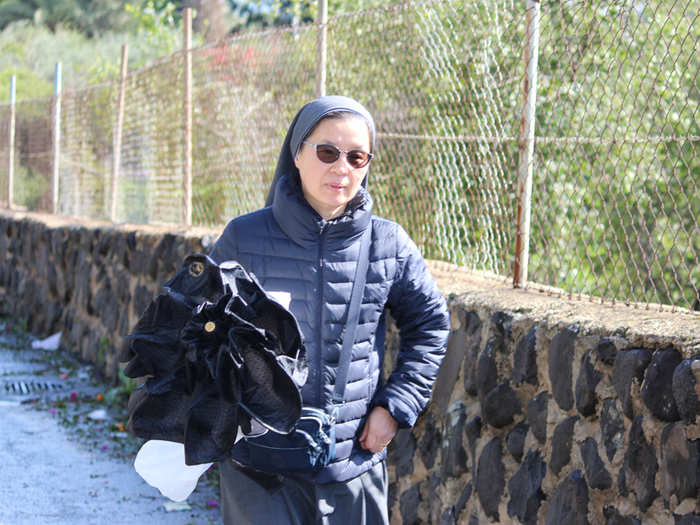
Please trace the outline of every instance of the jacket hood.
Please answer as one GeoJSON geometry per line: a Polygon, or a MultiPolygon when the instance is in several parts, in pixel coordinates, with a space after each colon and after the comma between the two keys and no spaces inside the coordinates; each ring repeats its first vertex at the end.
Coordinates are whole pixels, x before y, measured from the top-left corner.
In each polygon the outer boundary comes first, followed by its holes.
{"type": "Polygon", "coordinates": [[[373,206],[373,202],[369,193],[364,187],[360,188],[357,195],[347,206],[343,214],[333,219],[326,221],[309,205],[303,195],[298,177],[286,175],[281,177],[274,192],[274,198],[272,204],[273,216],[284,233],[297,244],[307,247],[315,246],[322,231],[326,231],[328,240],[332,242],[335,247],[342,248],[353,243],[370,224],[373,206]]]}

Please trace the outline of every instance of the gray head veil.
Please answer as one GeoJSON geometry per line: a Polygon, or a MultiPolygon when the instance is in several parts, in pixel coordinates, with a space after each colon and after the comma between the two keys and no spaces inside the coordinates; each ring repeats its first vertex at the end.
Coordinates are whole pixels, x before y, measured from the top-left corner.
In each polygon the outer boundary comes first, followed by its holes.
{"type": "MultiPolygon", "coordinates": [[[[294,160],[304,139],[309,135],[320,120],[331,112],[345,111],[356,114],[366,121],[369,129],[371,149],[374,150],[375,138],[375,125],[372,116],[364,106],[355,100],[344,96],[332,95],[318,98],[304,105],[294,118],[289,128],[282,146],[275,172],[268,194],[265,205],[270,206],[273,202],[275,190],[280,178],[285,175],[299,175],[298,170],[294,164],[294,160]]],[[[362,184],[366,185],[366,176],[362,184]]]]}

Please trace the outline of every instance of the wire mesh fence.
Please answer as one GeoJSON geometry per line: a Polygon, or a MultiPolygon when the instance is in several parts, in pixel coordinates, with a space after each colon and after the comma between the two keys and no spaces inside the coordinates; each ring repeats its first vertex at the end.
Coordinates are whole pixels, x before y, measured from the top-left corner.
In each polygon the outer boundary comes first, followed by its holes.
{"type": "Polygon", "coordinates": [[[12,132],[11,115],[12,108],[8,105],[0,106],[0,165],[5,168],[0,170],[0,205],[8,208],[9,202],[9,179],[10,175],[9,165],[12,160],[10,154],[11,144],[10,133],[12,132]]]}
{"type": "Polygon", "coordinates": [[[165,60],[129,75],[126,80],[124,114],[120,165],[116,187],[116,221],[134,223],[175,224],[183,222],[183,205],[184,197],[182,179],[184,156],[184,141],[182,117],[183,83],[182,58],[174,55],[170,60],[165,60]]]}
{"type": "Polygon", "coordinates": [[[313,25],[240,36],[216,46],[208,46],[195,50],[193,58],[193,222],[197,224],[223,224],[231,218],[263,206],[286,130],[296,111],[314,96],[316,32],[313,25]]]}
{"type": "Polygon", "coordinates": [[[519,86],[523,68],[519,56],[523,38],[524,22],[521,11],[513,2],[427,2],[398,5],[390,9],[343,16],[329,21],[328,92],[351,93],[368,102],[378,124],[377,162],[372,166],[371,185],[379,213],[394,218],[405,227],[428,256],[499,273],[508,272],[512,261],[512,245],[514,222],[514,185],[518,154],[519,86]]]}
{"type": "MultiPolygon", "coordinates": [[[[33,211],[52,212],[53,138],[52,132],[54,100],[50,98],[21,101],[16,103],[15,111],[13,189],[12,202],[16,205],[33,211]]],[[[6,181],[9,173],[8,165],[4,164],[2,169],[6,181]]],[[[5,120],[3,127],[9,127],[9,123],[5,120]]],[[[9,154],[6,158],[9,163],[9,154]]]]}
{"type": "Polygon", "coordinates": [[[59,138],[59,163],[58,211],[62,214],[72,216],[104,219],[108,217],[108,208],[110,200],[110,169],[113,151],[112,146],[112,124],[115,104],[114,87],[111,83],[61,94],[61,130],[59,138]]]}
{"type": "MultiPolygon", "coordinates": [[[[596,295],[606,299],[692,307],[700,285],[700,166],[698,116],[699,24],[700,0],[648,2],[567,0],[542,2],[539,19],[541,33],[537,71],[529,280],[577,295],[596,295]]],[[[535,81],[527,77],[523,54],[528,40],[524,2],[509,0],[411,2],[329,18],[327,25],[326,92],[348,94],[365,103],[377,120],[378,144],[369,179],[377,213],[402,223],[428,257],[508,276],[512,275],[518,225],[518,175],[527,141],[523,136],[523,85],[535,81]]],[[[234,216],[262,207],[287,125],[300,106],[314,96],[316,89],[319,23],[242,35],[192,50],[192,224],[219,226],[234,216]]],[[[185,52],[128,74],[123,84],[123,125],[118,126],[120,82],[95,86],[62,95],[58,213],[136,223],[186,223],[185,52]]],[[[13,205],[51,212],[53,99],[17,103],[13,205]]],[[[8,151],[8,106],[0,106],[0,202],[6,202],[8,151]]]]}
{"type": "Polygon", "coordinates": [[[530,275],[534,282],[550,283],[577,293],[645,302],[691,306],[700,288],[700,164],[698,100],[700,2],[555,2],[542,9],[539,65],[535,180],[530,275]]]}

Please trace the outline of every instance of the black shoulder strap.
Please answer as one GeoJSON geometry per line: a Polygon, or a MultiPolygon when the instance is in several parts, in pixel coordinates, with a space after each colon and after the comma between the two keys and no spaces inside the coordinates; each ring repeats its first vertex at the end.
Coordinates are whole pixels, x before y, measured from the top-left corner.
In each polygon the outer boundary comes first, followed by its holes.
{"type": "Polygon", "coordinates": [[[347,319],[343,335],[343,340],[333,396],[333,403],[343,403],[344,395],[355,337],[366,279],[369,262],[369,248],[371,243],[372,227],[371,221],[369,225],[364,231],[361,239],[360,252],[355,274],[348,311],[347,319]]]}

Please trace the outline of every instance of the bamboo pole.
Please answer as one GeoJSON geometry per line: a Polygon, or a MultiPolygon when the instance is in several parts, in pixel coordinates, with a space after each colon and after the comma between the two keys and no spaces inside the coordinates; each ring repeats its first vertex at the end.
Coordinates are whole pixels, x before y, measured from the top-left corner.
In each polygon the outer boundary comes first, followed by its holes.
{"type": "Polygon", "coordinates": [[[317,45],[316,80],[316,93],[317,97],[326,95],[326,73],[327,51],[327,25],[328,19],[327,0],[319,0],[318,5],[317,22],[318,26],[317,45]]]}
{"type": "Polygon", "coordinates": [[[111,188],[110,219],[112,222],[116,222],[118,185],[121,157],[124,106],[125,102],[126,81],[128,66],[128,44],[124,43],[122,47],[121,60],[119,89],[117,111],[117,118],[114,132],[113,151],[113,158],[111,188]]]}
{"type": "Polygon", "coordinates": [[[186,226],[191,226],[192,222],[192,60],[191,49],[192,17],[191,8],[186,8],[184,12],[184,74],[185,79],[184,90],[184,170],[183,176],[184,182],[184,222],[186,226]]]}
{"type": "Polygon", "coordinates": [[[62,74],[61,63],[57,62],[55,66],[54,101],[53,123],[54,127],[53,132],[53,161],[52,166],[53,170],[52,181],[53,185],[52,198],[52,213],[58,214],[59,198],[59,167],[60,147],[61,105],[61,96],[62,74]]]}
{"type": "Polygon", "coordinates": [[[7,204],[9,209],[13,208],[14,174],[14,161],[15,139],[16,107],[16,76],[12,74],[10,85],[10,112],[9,135],[8,170],[7,193],[7,204]]]}
{"type": "Polygon", "coordinates": [[[526,286],[528,275],[529,248],[534,145],[535,116],[538,60],[540,5],[539,0],[527,0],[526,16],[527,20],[527,40],[523,55],[525,67],[525,75],[523,83],[523,93],[524,99],[520,127],[520,147],[518,181],[517,227],[513,283],[514,287],[526,286]]]}

